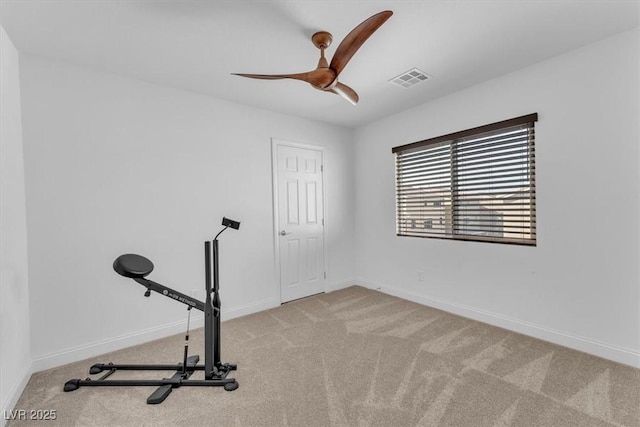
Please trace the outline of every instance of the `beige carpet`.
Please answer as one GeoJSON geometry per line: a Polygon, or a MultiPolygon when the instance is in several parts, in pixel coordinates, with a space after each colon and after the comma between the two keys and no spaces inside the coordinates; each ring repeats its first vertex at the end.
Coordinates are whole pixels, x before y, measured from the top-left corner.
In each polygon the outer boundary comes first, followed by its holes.
{"type": "MultiPolygon", "coordinates": [[[[162,405],[146,405],[146,398],[155,388],[88,387],[64,394],[61,387],[70,378],[86,378],[89,366],[96,362],[137,363],[174,363],[181,360],[183,336],[175,336],[33,375],[15,409],[56,411],[56,421],[11,422],[7,425],[70,426],[351,426],[640,426],[640,370],[639,370],[356,286],[343,290],[299,300],[268,311],[223,322],[223,362],[237,362],[239,389],[230,393],[221,388],[184,387],[174,390],[162,405]]],[[[192,332],[192,349],[202,355],[202,329],[192,332]]],[[[171,372],[150,372],[144,377],[170,376],[171,372]]],[[[131,377],[131,372],[120,372],[111,377],[131,377]]]]}

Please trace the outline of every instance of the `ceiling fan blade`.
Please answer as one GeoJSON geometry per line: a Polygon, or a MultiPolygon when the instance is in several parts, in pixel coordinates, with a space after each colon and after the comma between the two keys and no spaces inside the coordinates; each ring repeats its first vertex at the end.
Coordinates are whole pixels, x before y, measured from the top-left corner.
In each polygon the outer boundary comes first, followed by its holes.
{"type": "Polygon", "coordinates": [[[348,101],[353,105],[357,104],[359,100],[359,96],[353,89],[346,85],[339,82],[337,82],[335,86],[329,91],[342,97],[348,101]]]}
{"type": "Polygon", "coordinates": [[[277,79],[295,79],[305,81],[307,81],[306,77],[309,73],[285,74],[270,75],[260,74],[254,74],[234,73],[230,73],[233,75],[256,79],[274,80],[277,79]]]}
{"type": "Polygon", "coordinates": [[[330,68],[334,70],[338,75],[342,71],[352,57],[356,52],[373,33],[388,19],[392,16],[393,11],[384,11],[370,17],[352,30],[339,45],[334,55],[330,64],[330,68]]]}
{"type": "Polygon", "coordinates": [[[273,80],[276,79],[295,79],[307,82],[319,89],[323,89],[333,83],[337,77],[335,72],[329,68],[320,68],[309,72],[290,74],[262,75],[264,74],[253,74],[231,73],[231,74],[249,78],[273,80]]]}

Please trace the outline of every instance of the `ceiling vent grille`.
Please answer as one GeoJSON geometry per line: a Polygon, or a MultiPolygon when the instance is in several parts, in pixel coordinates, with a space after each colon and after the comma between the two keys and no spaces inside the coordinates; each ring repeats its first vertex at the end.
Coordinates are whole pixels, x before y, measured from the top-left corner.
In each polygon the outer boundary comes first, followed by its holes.
{"type": "Polygon", "coordinates": [[[427,80],[431,78],[431,77],[420,70],[416,68],[414,68],[391,79],[390,82],[403,87],[408,88],[415,85],[427,80]]]}

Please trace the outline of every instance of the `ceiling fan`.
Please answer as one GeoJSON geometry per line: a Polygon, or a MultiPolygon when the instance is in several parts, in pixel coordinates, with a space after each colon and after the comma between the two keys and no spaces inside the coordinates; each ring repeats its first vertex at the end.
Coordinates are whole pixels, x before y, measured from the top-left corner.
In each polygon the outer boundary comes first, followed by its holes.
{"type": "Polygon", "coordinates": [[[324,50],[331,45],[332,35],[325,31],[316,32],[311,38],[312,42],[320,51],[320,58],[316,69],[308,72],[289,74],[281,74],[271,75],[231,73],[239,76],[257,79],[295,79],[310,83],[314,88],[339,95],[354,105],[358,102],[359,96],[352,88],[338,81],[338,77],[355,53],[364,43],[393,13],[392,11],[384,11],[374,15],[367,19],[352,30],[339,45],[329,65],[324,55],[324,50]]]}

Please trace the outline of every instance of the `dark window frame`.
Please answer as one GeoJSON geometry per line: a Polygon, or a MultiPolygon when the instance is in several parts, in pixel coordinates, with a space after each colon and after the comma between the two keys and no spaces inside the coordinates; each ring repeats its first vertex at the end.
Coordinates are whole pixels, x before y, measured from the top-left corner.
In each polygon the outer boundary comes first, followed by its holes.
{"type": "Polygon", "coordinates": [[[535,172],[535,124],[538,120],[538,114],[535,113],[391,148],[396,158],[396,234],[400,236],[487,242],[537,246],[536,219],[535,172]],[[403,221],[425,220],[439,216],[445,218],[443,227],[434,227],[439,223],[433,220],[434,232],[408,230],[403,221]],[[434,202],[436,198],[443,198],[441,213],[434,202]]]}

